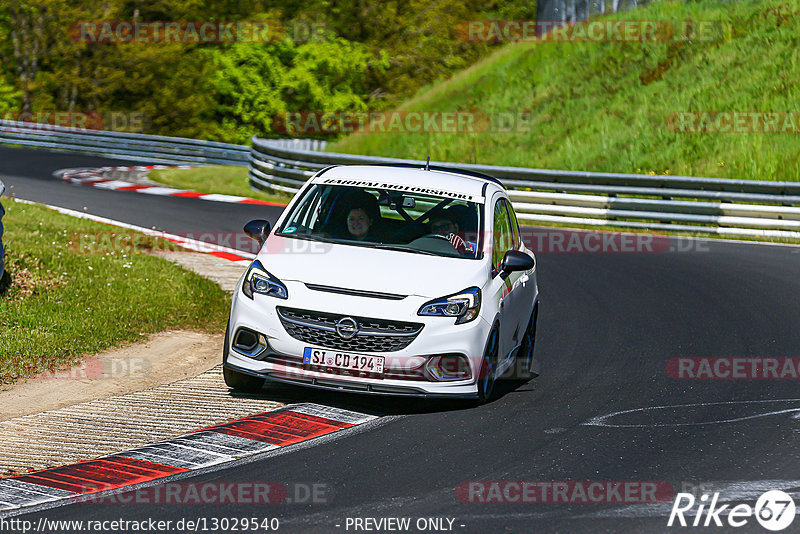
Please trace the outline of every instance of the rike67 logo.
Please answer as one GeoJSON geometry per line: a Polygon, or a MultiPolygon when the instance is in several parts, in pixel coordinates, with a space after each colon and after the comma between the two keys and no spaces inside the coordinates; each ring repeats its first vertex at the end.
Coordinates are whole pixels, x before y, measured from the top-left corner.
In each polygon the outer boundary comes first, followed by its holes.
{"type": "Polygon", "coordinates": [[[780,490],[771,490],[761,495],[753,508],[748,504],[738,504],[732,507],[728,504],[718,505],[720,493],[714,493],[710,500],[708,494],[702,494],[698,500],[692,493],[678,493],[674,502],[667,525],[672,526],[692,527],[727,526],[737,528],[749,524],[753,518],[764,528],[770,531],[782,531],[789,527],[795,519],[796,509],[795,503],[790,495],[780,490]]]}

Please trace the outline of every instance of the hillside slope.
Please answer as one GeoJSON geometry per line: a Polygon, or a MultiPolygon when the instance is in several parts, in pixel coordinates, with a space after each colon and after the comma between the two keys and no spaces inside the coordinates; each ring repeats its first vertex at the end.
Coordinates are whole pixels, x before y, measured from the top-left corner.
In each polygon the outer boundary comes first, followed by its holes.
{"type": "Polygon", "coordinates": [[[458,133],[357,133],[329,147],[333,151],[436,160],[563,169],[710,176],[770,180],[797,180],[800,171],[800,0],[729,3],[667,1],[611,17],[618,20],[667,21],[691,21],[697,31],[691,39],[673,37],[655,42],[622,41],[584,42],[563,41],[513,43],[443,83],[422,90],[400,109],[424,111],[465,111],[490,114],[531,112],[529,131],[458,133]],[[724,129],[728,121],[738,120],[739,131],[768,127],[772,133],[724,133],[715,131],[715,120],[724,129]],[[729,111],[762,113],[754,120],[750,115],[718,115],[729,111]],[[771,120],[762,112],[778,112],[772,125],[761,120],[771,120]],[[683,124],[685,132],[680,132],[680,117],[690,117],[683,124]],[[681,116],[685,111],[709,113],[681,116]]]}

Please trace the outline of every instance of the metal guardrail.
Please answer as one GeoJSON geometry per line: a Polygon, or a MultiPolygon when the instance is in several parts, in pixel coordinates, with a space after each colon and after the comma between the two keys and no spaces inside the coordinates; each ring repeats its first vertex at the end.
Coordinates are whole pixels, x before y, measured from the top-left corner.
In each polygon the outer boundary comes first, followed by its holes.
{"type": "Polygon", "coordinates": [[[19,145],[103,155],[107,157],[127,159],[169,164],[184,164],[189,163],[206,164],[247,165],[251,148],[240,145],[192,139],[110,131],[81,129],[34,123],[0,120],[0,144],[19,145]]]}
{"type": "Polygon", "coordinates": [[[252,140],[254,144],[251,150],[249,177],[251,187],[268,191],[272,190],[290,193],[296,193],[305,181],[318,170],[328,165],[303,164],[293,158],[292,154],[314,154],[324,150],[327,143],[323,141],[305,139],[291,139],[273,140],[261,139],[254,136],[252,140]],[[287,157],[280,157],[286,153],[287,157]]]}
{"type": "MultiPolygon", "coordinates": [[[[532,223],[552,223],[569,225],[606,226],[664,231],[683,231],[726,235],[800,238],[800,182],[778,182],[675,176],[586,172],[435,162],[440,167],[477,171],[497,177],[503,182],[521,221],[532,223]]],[[[425,161],[319,152],[317,147],[300,147],[253,137],[250,165],[250,183],[255,188],[295,193],[316,171],[331,165],[378,164],[407,164],[424,165],[425,161]]]]}
{"type": "MultiPolygon", "coordinates": [[[[524,222],[684,231],[742,236],[766,236],[800,238],[800,182],[776,182],[673,176],[585,172],[436,162],[439,167],[477,171],[501,178],[520,217],[524,222]]],[[[0,120],[0,144],[30,146],[170,164],[212,164],[249,165],[249,181],[253,188],[294,193],[317,171],[330,165],[375,164],[405,164],[424,165],[424,161],[321,152],[327,146],[325,141],[302,139],[267,140],[253,137],[252,147],[202,140],[130,133],[76,129],[57,126],[0,120]]]]}

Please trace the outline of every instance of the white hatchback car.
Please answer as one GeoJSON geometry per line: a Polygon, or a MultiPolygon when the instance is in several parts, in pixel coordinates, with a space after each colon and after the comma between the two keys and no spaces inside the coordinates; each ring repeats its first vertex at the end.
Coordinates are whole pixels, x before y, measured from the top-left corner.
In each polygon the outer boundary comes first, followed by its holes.
{"type": "Polygon", "coordinates": [[[234,295],[223,355],[225,381],[232,389],[258,391],[266,379],[325,389],[375,394],[490,399],[496,378],[527,378],[539,372],[533,352],[538,308],[535,257],[521,241],[517,219],[504,187],[497,179],[476,173],[431,167],[391,166],[335,166],[321,170],[306,183],[284,211],[271,232],[268,221],[250,221],[244,231],[262,244],[259,254],[238,283],[234,295]]]}

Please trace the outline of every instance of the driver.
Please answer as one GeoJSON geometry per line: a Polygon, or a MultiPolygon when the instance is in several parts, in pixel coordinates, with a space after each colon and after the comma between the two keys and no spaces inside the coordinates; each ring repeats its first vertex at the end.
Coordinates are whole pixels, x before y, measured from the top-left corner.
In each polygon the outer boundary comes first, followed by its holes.
{"type": "Polygon", "coordinates": [[[459,225],[452,219],[448,218],[447,213],[442,213],[431,221],[430,225],[431,233],[445,237],[458,252],[463,255],[472,252],[472,248],[459,234],[459,225]]]}
{"type": "Polygon", "coordinates": [[[456,204],[443,210],[433,217],[430,227],[432,233],[443,236],[448,239],[461,254],[473,254],[477,247],[477,214],[474,209],[466,205],[456,204]]]}

